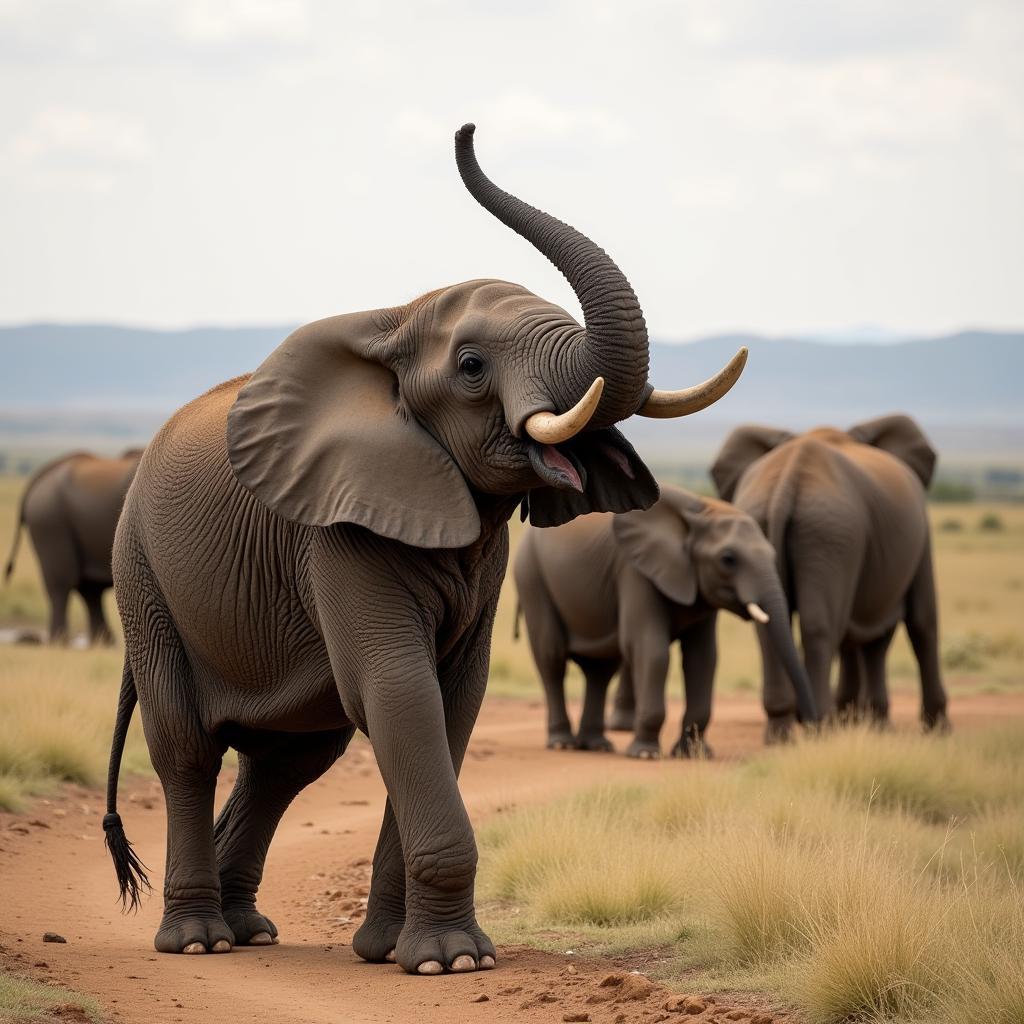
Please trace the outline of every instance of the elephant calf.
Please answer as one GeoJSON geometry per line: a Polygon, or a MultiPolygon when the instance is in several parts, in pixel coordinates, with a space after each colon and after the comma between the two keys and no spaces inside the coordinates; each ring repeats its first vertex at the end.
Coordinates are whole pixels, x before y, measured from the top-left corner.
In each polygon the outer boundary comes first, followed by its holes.
{"type": "Polygon", "coordinates": [[[72,591],[78,591],[88,608],[90,643],[108,642],[113,639],[102,610],[102,595],[112,584],[112,550],[119,514],[143,451],[132,449],[113,459],[82,452],[70,453],[43,466],[30,479],[22,495],[13,545],[4,576],[8,581],[13,573],[22,526],[27,527],[36,551],[50,607],[49,637],[52,643],[67,641],[67,604],[72,591]]]}
{"type": "Polygon", "coordinates": [[[528,530],[516,556],[514,574],[534,658],[548,699],[548,748],[612,749],[604,734],[605,695],[610,678],[622,666],[617,713],[633,713],[632,687],[636,688],[635,734],[626,754],[641,758],[659,757],[659,734],[665,718],[665,686],[671,644],[678,640],[682,651],[686,706],[680,737],[671,750],[674,757],[709,753],[703,738],[709,721],[716,660],[716,621],[719,608],[758,622],[792,677],[805,721],[815,718],[809,683],[792,640],[787,603],[775,568],[775,553],[754,520],[726,502],[702,498],[679,488],[663,485],[659,501],[651,509],[618,515],[592,514],[553,530],[528,530]],[[564,673],[569,658],[579,665],[587,680],[579,732],[573,736],[564,698],[564,673]]]}
{"type": "MultiPolygon", "coordinates": [[[[863,701],[876,721],[885,722],[889,712],[884,660],[897,625],[904,621],[919,665],[922,690],[922,721],[927,728],[946,727],[946,699],[939,663],[937,609],[926,496],[937,456],[919,426],[907,416],[891,415],[863,423],[845,431],[822,427],[798,436],[769,427],[747,426],[736,429],[726,440],[711,470],[720,494],[754,517],[775,545],[790,605],[798,615],[805,660],[819,710],[826,715],[834,710],[830,681],[832,661],[840,654],[839,712],[852,712],[863,701]]],[[[793,711],[792,696],[773,651],[766,649],[764,695],[769,741],[787,736],[793,711]]]]}

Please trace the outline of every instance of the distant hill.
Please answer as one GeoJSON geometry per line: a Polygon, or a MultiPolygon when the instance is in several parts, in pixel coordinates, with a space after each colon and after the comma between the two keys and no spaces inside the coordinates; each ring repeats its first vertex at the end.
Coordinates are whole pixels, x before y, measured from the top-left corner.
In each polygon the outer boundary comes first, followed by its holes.
{"type": "MultiPolygon", "coordinates": [[[[746,373],[730,395],[704,414],[674,424],[633,420],[627,431],[647,454],[703,456],[713,449],[730,426],[747,420],[801,428],[825,422],[841,426],[897,409],[914,415],[932,432],[941,448],[982,455],[1013,454],[1024,462],[1024,334],[971,331],[943,337],[881,344],[826,342],[741,335],[714,337],[688,343],[652,343],[652,379],[663,388],[687,386],[715,372],[742,343],[751,349],[746,373]]],[[[107,439],[110,446],[146,438],[172,410],[222,380],[252,370],[289,332],[291,327],[202,328],[168,331],[98,325],[34,325],[0,328],[0,444],[43,448],[69,437],[88,444],[107,439]]]]}

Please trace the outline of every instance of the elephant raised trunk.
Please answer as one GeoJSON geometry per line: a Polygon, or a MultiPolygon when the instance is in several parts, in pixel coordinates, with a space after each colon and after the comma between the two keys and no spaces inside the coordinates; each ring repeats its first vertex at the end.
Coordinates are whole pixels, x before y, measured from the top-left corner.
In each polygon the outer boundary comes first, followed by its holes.
{"type": "Polygon", "coordinates": [[[606,380],[600,402],[590,419],[590,427],[607,426],[633,415],[651,390],[646,383],[649,364],[647,331],[639,301],[625,276],[608,255],[590,239],[567,224],[503,191],[488,179],[477,162],[473,146],[474,124],[465,124],[455,135],[456,162],[469,193],[488,211],[535,246],[567,278],[582,306],[585,328],[567,340],[567,376],[578,389],[567,404],[573,405],[599,375],[606,380]]]}
{"type": "Polygon", "coordinates": [[[659,391],[646,381],[649,367],[648,335],[640,303],[624,274],[603,249],[573,227],[505,192],[487,178],[476,159],[473,142],[475,125],[467,123],[455,135],[456,162],[466,188],[484,208],[531,243],[557,267],[571,285],[583,309],[585,328],[567,339],[567,376],[575,383],[576,393],[566,404],[581,407],[580,395],[602,377],[604,386],[585,426],[604,427],[637,414],[659,418],[679,417],[701,410],[721,398],[738,379],[746,360],[746,349],[741,349],[722,371],[699,385],[677,391],[659,391]]]}

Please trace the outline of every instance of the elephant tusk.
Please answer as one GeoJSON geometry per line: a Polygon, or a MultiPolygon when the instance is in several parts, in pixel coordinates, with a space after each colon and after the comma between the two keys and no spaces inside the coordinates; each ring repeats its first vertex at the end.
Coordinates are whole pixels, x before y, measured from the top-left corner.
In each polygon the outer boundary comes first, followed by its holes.
{"type": "Polygon", "coordinates": [[[568,440],[580,432],[588,423],[596,410],[601,398],[604,386],[604,378],[598,375],[583,397],[569,410],[561,414],[550,412],[537,412],[527,418],[524,425],[524,429],[532,439],[542,444],[557,444],[568,440]]]}
{"type": "Polygon", "coordinates": [[[748,356],[748,350],[744,345],[724,368],[711,378],[692,387],[676,391],[662,391],[655,389],[642,407],[637,411],[637,415],[653,418],[675,418],[695,413],[709,406],[724,396],[740,377],[748,356]]]}
{"type": "Polygon", "coordinates": [[[746,609],[751,618],[762,625],[767,624],[770,620],[769,615],[755,602],[751,602],[746,605],[746,609]]]}

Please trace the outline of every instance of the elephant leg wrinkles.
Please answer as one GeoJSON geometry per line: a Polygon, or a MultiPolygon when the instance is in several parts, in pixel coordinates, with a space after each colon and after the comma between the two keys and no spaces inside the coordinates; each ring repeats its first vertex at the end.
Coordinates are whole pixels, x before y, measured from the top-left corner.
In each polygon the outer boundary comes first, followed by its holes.
{"type": "Polygon", "coordinates": [[[266,945],[277,941],[277,927],[256,909],[256,896],[262,877],[267,851],[282,815],[297,794],[327,771],[345,750],[355,731],[354,725],[343,729],[320,733],[282,735],[268,752],[257,754],[239,753],[239,773],[231,793],[215,823],[214,835],[220,882],[222,913],[234,936],[236,945],[266,945]]]}

